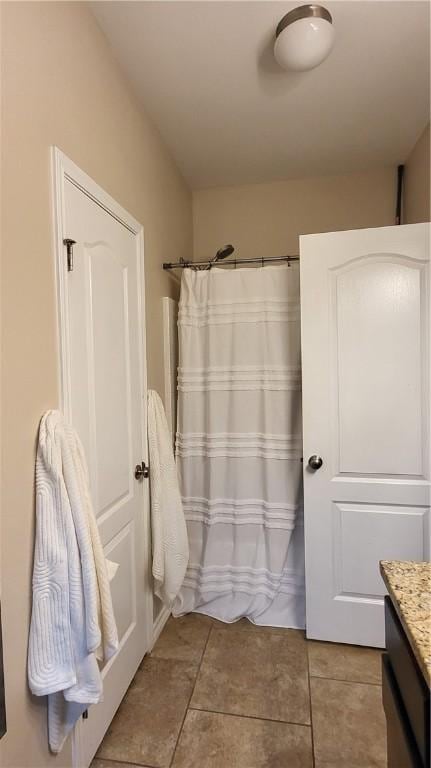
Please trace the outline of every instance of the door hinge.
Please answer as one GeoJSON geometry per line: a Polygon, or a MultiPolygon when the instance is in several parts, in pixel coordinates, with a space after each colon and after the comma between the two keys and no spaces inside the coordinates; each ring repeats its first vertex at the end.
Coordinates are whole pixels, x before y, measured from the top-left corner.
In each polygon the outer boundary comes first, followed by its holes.
{"type": "Polygon", "coordinates": [[[68,272],[74,271],[73,270],[73,247],[75,243],[77,242],[72,239],[68,238],[63,239],[63,244],[66,245],[67,255],[67,268],[68,272]]]}

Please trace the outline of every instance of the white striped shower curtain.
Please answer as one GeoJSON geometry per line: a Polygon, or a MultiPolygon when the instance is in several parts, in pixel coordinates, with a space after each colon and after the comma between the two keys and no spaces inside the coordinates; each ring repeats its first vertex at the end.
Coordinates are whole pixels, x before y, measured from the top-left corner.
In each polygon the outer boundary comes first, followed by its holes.
{"type": "Polygon", "coordinates": [[[173,607],[174,616],[195,610],[229,623],[245,616],[256,624],[286,627],[305,627],[303,518],[302,513],[302,466],[299,276],[298,266],[283,265],[250,269],[194,271],[186,268],[183,272],[179,313],[178,425],[176,450],[184,508],[189,536],[190,560],[182,589],[173,607]]]}

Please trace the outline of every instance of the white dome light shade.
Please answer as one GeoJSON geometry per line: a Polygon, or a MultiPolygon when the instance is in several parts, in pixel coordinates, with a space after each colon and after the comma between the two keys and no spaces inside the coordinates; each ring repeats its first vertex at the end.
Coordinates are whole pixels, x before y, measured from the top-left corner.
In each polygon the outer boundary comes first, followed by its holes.
{"type": "Polygon", "coordinates": [[[303,71],[313,69],[326,59],[333,47],[335,36],[335,32],[329,11],[318,5],[305,5],[297,8],[288,13],[280,22],[277,27],[274,49],[275,59],[282,68],[297,71],[303,71]]]}

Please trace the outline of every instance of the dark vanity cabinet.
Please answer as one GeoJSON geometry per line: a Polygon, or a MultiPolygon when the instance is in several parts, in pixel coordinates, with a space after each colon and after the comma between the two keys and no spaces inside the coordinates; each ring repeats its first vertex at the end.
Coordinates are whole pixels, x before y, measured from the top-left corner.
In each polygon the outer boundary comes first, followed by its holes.
{"type": "Polygon", "coordinates": [[[385,597],[385,620],[386,652],[382,658],[383,670],[383,701],[387,722],[388,768],[430,768],[430,690],[423,673],[418,664],[408,639],[396,612],[390,597],[385,597]]]}

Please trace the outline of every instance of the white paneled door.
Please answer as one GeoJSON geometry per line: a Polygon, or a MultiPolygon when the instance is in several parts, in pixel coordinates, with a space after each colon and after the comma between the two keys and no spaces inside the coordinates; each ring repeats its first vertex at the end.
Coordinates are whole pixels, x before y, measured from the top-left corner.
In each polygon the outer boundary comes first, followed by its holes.
{"type": "Polygon", "coordinates": [[[142,303],[142,227],[60,153],[56,153],[59,252],[60,324],[62,347],[63,398],[65,414],[81,436],[89,467],[91,492],[105,553],[118,567],[111,582],[114,610],[120,638],[120,651],[103,669],[104,701],[90,708],[87,719],[81,720],[75,735],[75,765],[88,766],[143,656],[151,644],[152,620],[152,596],[149,572],[149,502],[148,479],[135,477],[135,466],[147,460],[145,403],[146,391],[144,336],[144,315],[142,303]],[[74,240],[72,261],[62,241],[68,238],[74,240]]]}
{"type": "Polygon", "coordinates": [[[383,584],[379,571],[379,559],[425,560],[429,557],[430,471],[429,454],[430,417],[429,408],[430,382],[429,376],[430,228],[428,224],[411,225],[303,236],[300,243],[302,336],[307,637],[318,639],[373,646],[384,646],[383,584]]]}

